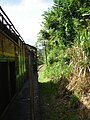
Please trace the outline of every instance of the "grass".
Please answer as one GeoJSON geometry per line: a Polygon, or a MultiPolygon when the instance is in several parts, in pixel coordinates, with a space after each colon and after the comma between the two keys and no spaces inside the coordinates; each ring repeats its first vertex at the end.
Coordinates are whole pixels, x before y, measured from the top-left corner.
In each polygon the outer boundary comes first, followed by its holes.
{"type": "Polygon", "coordinates": [[[42,119],[43,120],[79,120],[78,109],[78,98],[71,93],[71,92],[66,89],[67,83],[68,85],[68,80],[66,78],[62,78],[58,81],[57,82],[53,81],[49,78],[46,78],[44,74],[45,66],[44,67],[43,66],[39,72],[39,90],[41,103],[42,119]]]}
{"type": "Polygon", "coordinates": [[[42,65],[44,66],[40,69],[38,75],[39,73],[39,79],[38,79],[40,83],[42,83],[50,81],[50,79],[46,77],[44,73],[45,69],[45,65],[42,65]]]}

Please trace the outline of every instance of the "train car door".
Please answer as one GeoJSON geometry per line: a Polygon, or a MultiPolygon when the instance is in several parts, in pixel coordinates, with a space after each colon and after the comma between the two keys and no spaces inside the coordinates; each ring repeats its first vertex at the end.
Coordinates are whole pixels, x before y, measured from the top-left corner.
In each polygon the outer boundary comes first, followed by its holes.
{"type": "Polygon", "coordinates": [[[9,102],[9,93],[8,80],[8,62],[0,62],[0,114],[1,114],[9,102]]]}
{"type": "Polygon", "coordinates": [[[11,94],[11,98],[15,95],[16,91],[16,73],[15,66],[15,62],[9,62],[9,66],[10,78],[10,88],[11,94]]]}

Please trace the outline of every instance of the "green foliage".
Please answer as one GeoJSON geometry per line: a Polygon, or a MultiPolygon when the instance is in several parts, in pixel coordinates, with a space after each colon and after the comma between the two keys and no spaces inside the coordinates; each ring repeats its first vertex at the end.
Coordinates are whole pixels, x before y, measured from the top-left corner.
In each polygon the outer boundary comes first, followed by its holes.
{"type": "Polygon", "coordinates": [[[63,76],[69,77],[68,76],[70,75],[71,71],[71,65],[70,67],[67,63],[67,61],[65,57],[63,58],[57,62],[53,62],[55,63],[49,65],[49,66],[46,67],[45,74],[46,76],[53,79],[53,80],[57,80],[61,78],[63,76]]]}
{"type": "Polygon", "coordinates": [[[49,39],[50,35],[49,34],[46,30],[42,29],[44,30],[40,30],[38,38],[40,40],[45,40],[49,39]]]}
{"type": "Polygon", "coordinates": [[[37,53],[37,62],[38,66],[44,64],[44,50],[42,49],[39,50],[38,48],[37,53]]]}
{"type": "Polygon", "coordinates": [[[49,8],[47,12],[46,10],[43,15],[42,29],[40,30],[39,35],[41,36],[40,40],[47,40],[46,48],[47,60],[48,66],[46,66],[45,74],[49,77],[58,79],[59,78],[62,76],[68,76],[71,74],[72,68],[74,68],[76,60],[78,62],[79,66],[83,66],[86,70],[88,67],[89,62],[90,50],[90,39],[89,35],[90,27],[90,10],[89,8],[90,2],[87,1],[89,0],[54,0],[54,4],[50,10],[49,8]],[[68,47],[71,51],[69,54],[68,51],[68,47]],[[78,57],[80,54],[81,58],[78,57]],[[74,62],[72,62],[73,60],[74,62]]]}
{"type": "MultiPolygon", "coordinates": [[[[82,96],[82,94],[85,94],[90,88],[90,38],[90,1],[88,0],[54,0],[54,4],[51,9],[50,9],[43,14],[44,19],[42,23],[42,28],[39,34],[42,36],[40,40],[44,40],[47,39],[46,49],[47,57],[47,63],[49,63],[45,66],[43,75],[42,80],[45,77],[51,80],[53,80],[54,83],[58,83],[59,90],[57,94],[50,102],[51,103],[56,97],[56,104],[59,99],[60,99],[60,103],[63,103],[63,107],[59,110],[61,110],[61,119],[64,120],[78,120],[81,116],[77,117],[78,113],[74,114],[74,109],[78,110],[79,104],[80,106],[79,100],[82,96]],[[69,78],[69,82],[68,80],[69,85],[68,85],[64,85],[67,83],[63,78],[69,78]],[[64,84],[60,84],[62,81],[58,82],[58,81],[62,79],[62,80],[64,84]],[[65,101],[62,102],[62,98],[63,96],[65,101]],[[74,95],[70,93],[71,90],[74,95]],[[66,90],[67,87],[70,91],[66,90]],[[68,101],[67,104],[65,102],[68,101]],[[64,89],[60,89],[63,88],[64,88],[64,89]],[[62,94],[61,91],[61,90],[62,90],[62,94]]],[[[52,116],[54,117],[50,119],[56,120],[56,116],[52,116]]],[[[86,120],[84,118],[84,114],[82,115],[82,120],[86,120]]],[[[46,98],[50,98],[48,99],[49,101],[51,97],[50,95],[46,98]]],[[[58,108],[60,108],[61,104],[58,105],[57,103],[58,108]]],[[[50,88],[52,86],[51,82],[50,84],[50,88]]],[[[53,89],[50,91],[54,91],[53,89]]],[[[49,93],[52,95],[54,94],[49,93]]],[[[56,111],[56,106],[55,109],[56,111]]]]}

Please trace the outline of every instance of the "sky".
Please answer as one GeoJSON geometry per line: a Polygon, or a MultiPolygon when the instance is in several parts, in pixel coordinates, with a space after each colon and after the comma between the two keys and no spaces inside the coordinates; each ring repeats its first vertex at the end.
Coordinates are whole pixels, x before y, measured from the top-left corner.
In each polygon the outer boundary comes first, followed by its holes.
{"type": "Polygon", "coordinates": [[[10,19],[14,25],[15,27],[22,37],[27,44],[34,45],[36,43],[38,34],[40,29],[41,29],[41,23],[43,19],[42,16],[43,12],[48,10],[49,7],[50,9],[53,4],[53,0],[0,0],[0,4],[3,9],[10,19]]]}

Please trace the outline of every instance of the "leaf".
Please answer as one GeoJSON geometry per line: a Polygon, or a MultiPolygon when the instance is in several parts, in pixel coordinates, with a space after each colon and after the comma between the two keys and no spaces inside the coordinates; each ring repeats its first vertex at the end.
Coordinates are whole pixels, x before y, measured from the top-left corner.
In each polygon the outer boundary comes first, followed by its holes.
{"type": "Polygon", "coordinates": [[[90,11],[90,8],[80,8],[81,11],[90,11]]]}

